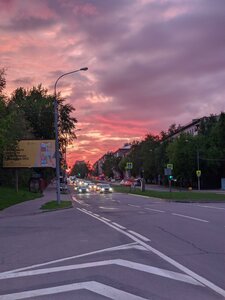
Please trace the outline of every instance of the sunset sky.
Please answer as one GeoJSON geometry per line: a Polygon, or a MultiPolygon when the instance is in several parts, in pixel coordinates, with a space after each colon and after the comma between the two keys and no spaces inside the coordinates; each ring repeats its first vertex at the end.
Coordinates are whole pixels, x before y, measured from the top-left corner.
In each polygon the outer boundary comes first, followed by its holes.
{"type": "Polygon", "coordinates": [[[7,84],[5,92],[9,95],[16,87],[30,88],[41,83],[52,93],[55,81],[61,74],[84,67],[90,68],[87,72],[80,72],[63,78],[58,84],[58,89],[76,109],[75,115],[78,120],[77,128],[82,129],[77,132],[78,139],[67,150],[68,163],[72,164],[76,159],[94,162],[108,151],[114,151],[125,143],[144,138],[147,133],[157,134],[174,123],[183,125],[196,118],[211,114],[217,114],[225,110],[225,0],[72,0],[0,0],[0,68],[5,68],[7,84]]]}

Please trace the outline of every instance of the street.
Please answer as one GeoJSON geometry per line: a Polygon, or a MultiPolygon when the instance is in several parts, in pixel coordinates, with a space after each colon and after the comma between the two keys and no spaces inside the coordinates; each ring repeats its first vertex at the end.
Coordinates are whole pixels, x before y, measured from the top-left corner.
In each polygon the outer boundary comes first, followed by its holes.
{"type": "Polygon", "coordinates": [[[167,202],[156,199],[148,199],[144,197],[117,193],[107,194],[94,193],[81,195],[73,194],[72,197],[74,206],[72,209],[32,215],[0,218],[1,253],[0,272],[0,299],[49,299],[177,299],[224,299],[225,295],[225,247],[224,231],[225,227],[225,203],[219,203],[196,204],[167,202]]]}

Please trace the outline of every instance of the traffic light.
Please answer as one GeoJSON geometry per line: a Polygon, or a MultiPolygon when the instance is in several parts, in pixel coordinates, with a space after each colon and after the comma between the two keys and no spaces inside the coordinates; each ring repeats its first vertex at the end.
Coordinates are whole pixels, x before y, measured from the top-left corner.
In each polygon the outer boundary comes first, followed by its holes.
{"type": "Polygon", "coordinates": [[[169,175],[169,180],[172,180],[173,179],[173,175],[169,175]]]}

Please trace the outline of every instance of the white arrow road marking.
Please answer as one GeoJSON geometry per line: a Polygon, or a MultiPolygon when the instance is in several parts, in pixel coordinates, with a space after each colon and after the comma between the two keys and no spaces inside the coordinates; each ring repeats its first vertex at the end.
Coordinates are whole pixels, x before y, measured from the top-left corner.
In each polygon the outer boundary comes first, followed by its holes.
{"type": "Polygon", "coordinates": [[[105,252],[117,251],[131,249],[136,249],[140,250],[147,251],[144,247],[140,245],[135,242],[127,244],[125,244],[118,246],[107,248],[90,252],[74,256],[64,258],[47,262],[39,264],[29,266],[12,270],[0,273],[0,276],[4,274],[15,273],[13,272],[23,271],[39,267],[41,267],[56,263],[62,262],[74,259],[88,256],[105,252]]]}
{"type": "Polygon", "coordinates": [[[84,282],[65,285],[54,287],[41,289],[22,292],[10,294],[2,295],[0,295],[0,300],[14,300],[23,299],[47,295],[51,295],[61,293],[85,289],[98,294],[102,296],[104,296],[110,299],[121,300],[127,299],[132,300],[147,300],[146,298],[140,297],[104,284],[98,282],[92,281],[88,282],[84,282]]]}
{"type": "Polygon", "coordinates": [[[42,269],[26,271],[16,272],[14,273],[0,274],[0,280],[7,279],[39,275],[54,273],[58,272],[75,270],[80,269],[96,267],[111,265],[115,265],[125,267],[152,274],[156,275],[191,284],[198,285],[202,285],[191,277],[187,275],[167,270],[141,264],[126,260],[120,259],[115,259],[113,260],[108,260],[86,263],[78,264],[62,266],[42,269]]]}
{"type": "Polygon", "coordinates": [[[222,296],[225,297],[225,290],[216,285],[205,278],[192,271],[186,267],[179,263],[173,259],[154,248],[144,242],[136,237],[125,231],[120,229],[112,224],[105,221],[100,218],[95,217],[92,215],[87,211],[85,212],[81,209],[77,208],[78,210],[91,216],[95,218],[104,223],[110,227],[127,236],[144,247],[148,250],[160,257],[164,260],[171,264],[183,272],[187,274],[193,278],[222,296]]]}

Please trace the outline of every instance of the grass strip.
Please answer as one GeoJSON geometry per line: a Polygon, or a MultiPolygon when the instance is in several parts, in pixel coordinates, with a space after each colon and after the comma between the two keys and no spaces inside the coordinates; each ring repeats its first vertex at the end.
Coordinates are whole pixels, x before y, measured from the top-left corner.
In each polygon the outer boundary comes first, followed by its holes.
{"type": "Polygon", "coordinates": [[[0,187],[0,210],[2,210],[13,205],[26,201],[31,200],[42,197],[43,195],[40,193],[32,193],[30,192],[26,189],[19,189],[18,194],[14,188],[6,187],[0,187]]]}
{"type": "Polygon", "coordinates": [[[60,201],[60,204],[56,203],[58,202],[54,200],[49,202],[48,202],[42,205],[40,209],[45,210],[54,210],[68,208],[72,207],[72,202],[70,201],[60,201]]]}
{"type": "Polygon", "coordinates": [[[165,199],[173,201],[182,202],[225,202],[225,194],[220,194],[209,192],[210,193],[206,192],[184,191],[178,191],[174,192],[164,191],[147,190],[143,192],[139,189],[131,189],[128,187],[119,186],[115,186],[114,189],[117,192],[134,194],[158,198],[165,199]]]}

